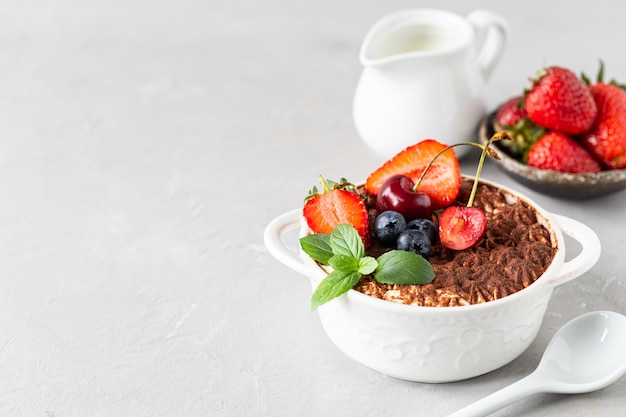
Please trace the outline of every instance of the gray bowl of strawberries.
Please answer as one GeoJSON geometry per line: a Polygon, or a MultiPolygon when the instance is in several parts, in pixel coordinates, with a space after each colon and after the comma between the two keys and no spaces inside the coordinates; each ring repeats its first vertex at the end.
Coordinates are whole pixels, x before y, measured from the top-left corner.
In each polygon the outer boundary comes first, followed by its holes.
{"type": "Polygon", "coordinates": [[[596,82],[591,82],[577,76],[568,69],[560,67],[550,67],[538,73],[532,85],[524,95],[510,98],[480,123],[479,140],[484,145],[496,131],[506,131],[512,139],[494,143],[501,159],[497,161],[499,167],[512,178],[526,186],[539,192],[557,197],[575,199],[587,199],[607,195],[626,188],[626,91],[616,84],[602,82],[602,68],[596,82]]]}

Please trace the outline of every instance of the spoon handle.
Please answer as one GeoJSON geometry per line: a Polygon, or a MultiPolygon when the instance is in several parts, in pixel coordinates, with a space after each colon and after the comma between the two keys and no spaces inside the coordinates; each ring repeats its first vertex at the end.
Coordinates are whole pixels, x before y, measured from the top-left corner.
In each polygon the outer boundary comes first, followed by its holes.
{"type": "Polygon", "coordinates": [[[512,384],[501,389],[488,396],[469,405],[449,415],[448,417],[477,417],[486,416],[504,407],[530,395],[544,391],[538,372],[534,372],[529,375],[512,384]]]}

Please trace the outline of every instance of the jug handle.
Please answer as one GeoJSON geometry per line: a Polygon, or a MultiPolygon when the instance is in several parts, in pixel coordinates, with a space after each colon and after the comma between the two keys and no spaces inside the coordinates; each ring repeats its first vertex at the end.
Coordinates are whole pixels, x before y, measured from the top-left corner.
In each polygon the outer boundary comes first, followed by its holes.
{"type": "Polygon", "coordinates": [[[507,21],[499,15],[490,11],[484,10],[477,10],[468,14],[467,19],[475,29],[477,38],[482,40],[482,45],[478,54],[478,64],[484,79],[488,80],[502,55],[509,35],[509,26],[507,21]]]}

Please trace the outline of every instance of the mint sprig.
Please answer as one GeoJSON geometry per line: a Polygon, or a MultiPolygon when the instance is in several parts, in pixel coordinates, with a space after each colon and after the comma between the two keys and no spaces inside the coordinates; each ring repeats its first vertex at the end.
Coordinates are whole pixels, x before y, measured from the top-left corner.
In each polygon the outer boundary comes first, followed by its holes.
{"type": "Polygon", "coordinates": [[[333,271],[326,276],[318,286],[311,297],[311,310],[315,310],[325,303],[343,294],[355,286],[363,275],[371,275],[380,283],[408,285],[426,284],[432,281],[435,275],[430,263],[420,255],[408,251],[394,250],[384,253],[376,259],[365,254],[365,248],[362,240],[355,228],[348,224],[342,224],[335,227],[331,234],[312,234],[299,239],[302,250],[319,263],[333,267],[333,271]]]}

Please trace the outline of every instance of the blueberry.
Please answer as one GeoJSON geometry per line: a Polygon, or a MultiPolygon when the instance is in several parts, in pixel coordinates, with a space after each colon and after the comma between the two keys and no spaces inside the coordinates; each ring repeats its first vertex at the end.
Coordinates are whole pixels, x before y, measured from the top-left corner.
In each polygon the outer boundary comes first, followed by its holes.
{"type": "Polygon", "coordinates": [[[406,228],[406,220],[400,213],[393,211],[385,211],[378,215],[374,225],[374,234],[381,243],[387,247],[394,247],[399,236],[406,228]]]}
{"type": "Polygon", "coordinates": [[[407,229],[399,235],[397,241],[397,249],[409,251],[413,252],[426,258],[430,255],[431,247],[431,241],[425,233],[419,230],[413,229],[407,229]]]}
{"type": "Polygon", "coordinates": [[[415,219],[411,221],[407,224],[407,229],[411,229],[418,230],[424,232],[429,239],[430,239],[431,243],[436,242],[438,238],[438,231],[437,227],[431,220],[427,219],[419,218],[421,219],[415,219]]]}

